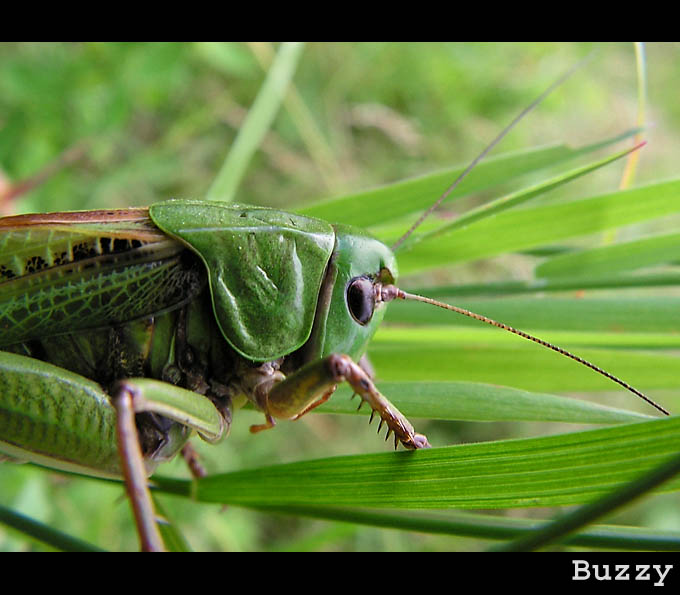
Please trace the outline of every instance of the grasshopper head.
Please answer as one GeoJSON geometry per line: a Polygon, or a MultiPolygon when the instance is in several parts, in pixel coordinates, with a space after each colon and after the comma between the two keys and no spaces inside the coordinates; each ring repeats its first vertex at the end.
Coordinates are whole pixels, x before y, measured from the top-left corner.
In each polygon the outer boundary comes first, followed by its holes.
{"type": "Polygon", "coordinates": [[[325,323],[325,332],[321,331],[321,356],[333,353],[344,353],[356,360],[363,355],[369,342],[383,319],[386,305],[381,296],[381,286],[396,283],[397,273],[396,258],[390,249],[364,230],[344,225],[335,225],[336,243],[325,284],[327,293],[325,297],[323,288],[320,299],[328,301],[326,315],[322,317],[325,323]]]}

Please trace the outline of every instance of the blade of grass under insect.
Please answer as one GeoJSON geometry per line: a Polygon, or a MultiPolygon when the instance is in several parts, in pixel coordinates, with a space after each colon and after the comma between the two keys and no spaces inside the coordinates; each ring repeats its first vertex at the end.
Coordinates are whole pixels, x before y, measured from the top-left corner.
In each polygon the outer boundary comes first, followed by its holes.
{"type": "MultiPolygon", "coordinates": [[[[328,506],[374,508],[444,509],[455,508],[479,509],[554,506],[581,504],[593,501],[649,471],[676,453],[680,432],[680,417],[672,417],[582,432],[537,438],[470,444],[406,452],[346,456],[284,464],[211,476],[196,480],[194,496],[198,501],[247,506],[308,507],[328,506]]],[[[680,479],[676,478],[660,486],[661,491],[668,492],[680,489],[680,479]]],[[[169,488],[176,494],[180,489],[175,480],[169,488]]],[[[156,486],[164,492],[164,481],[159,479],[156,486]]]]}
{"type": "Polygon", "coordinates": [[[62,551],[79,552],[95,552],[106,551],[94,545],[57,530],[43,523],[8,508],[4,506],[0,505],[0,522],[11,528],[50,546],[62,551]]]}
{"type": "Polygon", "coordinates": [[[536,267],[535,272],[536,277],[548,278],[565,277],[577,275],[586,277],[634,270],[638,268],[677,261],[680,256],[680,234],[667,234],[648,237],[628,242],[593,248],[554,257],[536,267]]]}
{"type": "MultiPolygon", "coordinates": [[[[407,515],[375,510],[352,509],[332,507],[252,507],[252,509],[264,512],[360,524],[370,526],[434,534],[453,535],[485,539],[503,540],[519,538],[532,533],[541,524],[535,520],[474,513],[466,513],[458,512],[446,514],[422,513],[411,512],[407,515]]],[[[595,548],[617,549],[645,551],[680,551],[680,533],[610,525],[596,525],[587,528],[577,534],[568,537],[562,542],[566,545],[595,548]]]]}
{"type": "Polygon", "coordinates": [[[206,195],[206,199],[231,201],[252,157],[273,121],[284,97],[289,83],[292,77],[305,44],[297,42],[285,42],[281,46],[261,88],[254,102],[220,171],[206,195]]]}
{"type": "MultiPolygon", "coordinates": [[[[680,308],[680,298],[667,297],[603,298],[565,298],[551,297],[547,299],[527,297],[506,298],[502,300],[488,299],[456,299],[452,297],[449,301],[456,305],[522,329],[567,329],[572,331],[637,332],[680,333],[680,317],[676,316],[680,308]]],[[[399,303],[390,306],[385,318],[389,323],[447,325],[479,328],[480,323],[438,308],[427,307],[418,303],[399,303]]]]}
{"type": "Polygon", "coordinates": [[[586,278],[573,276],[562,279],[539,279],[523,281],[505,281],[475,284],[453,285],[443,285],[411,289],[407,282],[403,283],[405,289],[413,293],[439,299],[449,297],[452,303],[461,297],[492,296],[504,296],[519,294],[595,289],[617,289],[643,287],[659,287],[680,285],[680,272],[669,271],[660,273],[624,274],[595,276],[586,278]]]}
{"type": "Polygon", "coordinates": [[[564,537],[625,505],[660,486],[680,474],[680,456],[676,455],[644,474],[640,477],[605,496],[576,510],[517,540],[496,548],[496,551],[528,551],[535,550],[555,542],[560,542],[564,537]]]}
{"type": "Polygon", "coordinates": [[[460,216],[452,222],[440,226],[430,231],[412,237],[408,243],[404,244],[405,249],[420,242],[469,225],[476,221],[492,216],[522,204],[534,198],[568,183],[617,160],[640,148],[641,144],[636,146],[616,153],[606,158],[579,168],[574,169],[545,181],[489,202],[477,208],[471,210],[460,216]]]}
{"type": "MultiPolygon", "coordinates": [[[[295,211],[301,214],[319,218],[336,223],[344,223],[365,227],[382,224],[386,221],[426,209],[451,183],[468,165],[467,164],[350,195],[302,206],[295,211]]],[[[640,130],[636,129],[598,143],[575,149],[561,144],[505,154],[490,158],[478,165],[449,196],[448,201],[501,184],[525,174],[556,165],[567,160],[579,157],[631,136],[640,130]]]]}
{"type": "MultiPolygon", "coordinates": [[[[387,382],[378,384],[379,390],[391,400],[408,419],[428,419],[482,421],[531,421],[594,424],[608,424],[630,422],[651,417],[637,413],[603,406],[578,399],[530,392],[508,387],[466,382],[387,382]]],[[[351,399],[352,391],[346,387],[340,387],[331,399],[316,410],[320,413],[334,413],[371,415],[367,408],[357,409],[357,401],[351,399]]]]}
{"type": "Polygon", "coordinates": [[[503,212],[492,218],[483,219],[464,228],[437,236],[436,240],[420,242],[409,251],[400,252],[400,270],[402,274],[431,269],[446,265],[489,257],[509,252],[525,250],[545,244],[551,244],[567,239],[657,218],[680,211],[680,179],[675,179],[625,191],[621,191],[559,204],[546,205],[503,212]]]}
{"type": "MultiPolygon", "coordinates": [[[[534,520],[465,512],[429,513],[410,511],[406,514],[379,510],[356,508],[342,508],[335,506],[308,506],[302,507],[251,506],[253,510],[269,513],[276,513],[353,523],[385,528],[490,539],[512,539],[531,533],[540,523],[534,520]]],[[[598,548],[665,551],[677,551],[680,547],[680,533],[660,530],[649,530],[637,527],[610,525],[595,525],[565,539],[564,545],[598,548]]],[[[152,481],[156,483],[156,490],[179,496],[191,497],[191,481],[161,476],[155,476],[152,481]]],[[[86,477],[86,480],[112,482],[106,479],[86,477]]]]}

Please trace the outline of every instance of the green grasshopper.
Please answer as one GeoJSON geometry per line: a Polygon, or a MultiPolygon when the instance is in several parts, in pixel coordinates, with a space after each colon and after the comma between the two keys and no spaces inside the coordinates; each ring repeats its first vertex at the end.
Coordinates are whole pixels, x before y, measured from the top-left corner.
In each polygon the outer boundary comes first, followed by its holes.
{"type": "MultiPolygon", "coordinates": [[[[95,476],[125,479],[143,550],[163,550],[146,481],[157,465],[182,453],[196,477],[203,472],[187,441],[194,431],[208,442],[216,442],[228,435],[234,410],[248,402],[264,413],[264,423],[250,426],[253,433],[274,427],[277,419],[298,419],[328,399],[340,382],[347,382],[399,445],[415,450],[431,445],[376,387],[362,356],[384,316],[386,305],[395,299],[411,299],[443,307],[518,334],[587,365],[650,402],[636,389],[575,355],[521,331],[466,310],[407,293],[397,287],[398,272],[395,251],[450,192],[520,119],[516,119],[478,156],[453,184],[391,249],[361,229],[267,208],[196,200],[168,200],[145,208],[12,216],[0,220],[0,452],[8,457],[95,476]]],[[[557,85],[561,79],[521,114],[520,118],[557,85]]]]}

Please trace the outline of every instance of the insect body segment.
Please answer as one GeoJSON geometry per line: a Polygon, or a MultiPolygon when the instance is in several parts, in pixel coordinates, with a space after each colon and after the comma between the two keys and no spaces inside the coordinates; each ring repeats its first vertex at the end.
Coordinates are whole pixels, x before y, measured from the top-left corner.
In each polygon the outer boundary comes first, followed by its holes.
{"type": "Polygon", "coordinates": [[[236,351],[252,361],[268,361],[286,355],[300,347],[308,337],[314,322],[315,306],[323,276],[334,245],[334,232],[330,225],[322,221],[268,209],[204,201],[167,201],[150,207],[150,216],[161,229],[190,247],[203,260],[208,276],[215,317],[226,339],[236,351]]]}
{"type": "Polygon", "coordinates": [[[183,449],[192,430],[212,443],[228,435],[234,409],[249,400],[265,413],[266,423],[252,428],[256,431],[272,427],[277,419],[297,419],[329,398],[339,382],[347,381],[388,427],[388,433],[410,450],[430,445],[377,389],[367,371],[357,364],[383,317],[386,304],[380,289],[397,278],[396,263],[390,249],[362,230],[269,209],[202,201],[168,201],[143,209],[9,217],[0,220],[3,274],[0,284],[0,416],[0,451],[11,457],[95,475],[125,475],[145,549],[158,549],[158,540],[151,529],[149,496],[142,478],[183,449]],[[73,443],[85,439],[104,440],[106,455],[86,456],[73,443]],[[43,381],[52,376],[60,380],[52,387],[43,381]],[[87,426],[97,419],[98,429],[87,426]],[[92,408],[107,415],[92,415],[92,408]]]}
{"type": "MultiPolygon", "coordinates": [[[[222,334],[231,347],[248,361],[266,363],[260,366],[243,369],[229,385],[231,394],[243,394],[267,413],[267,423],[256,430],[273,427],[275,418],[297,419],[331,394],[336,383],[346,378],[341,372],[304,366],[339,354],[359,360],[382,319],[385,307],[375,298],[376,288],[383,280],[395,281],[397,263],[388,248],[364,231],[345,226],[331,226],[322,221],[267,209],[202,201],[167,201],[151,207],[150,214],[155,223],[201,256],[208,272],[212,306],[222,334]],[[358,296],[357,284],[364,295],[358,296]]],[[[392,420],[395,433],[410,447],[414,444],[413,437],[392,420]]],[[[376,411],[385,412],[388,408],[383,401],[366,397],[376,411]]],[[[396,415],[384,413],[386,421],[397,419],[396,415]]],[[[355,380],[357,372],[348,376],[355,380]]]]}

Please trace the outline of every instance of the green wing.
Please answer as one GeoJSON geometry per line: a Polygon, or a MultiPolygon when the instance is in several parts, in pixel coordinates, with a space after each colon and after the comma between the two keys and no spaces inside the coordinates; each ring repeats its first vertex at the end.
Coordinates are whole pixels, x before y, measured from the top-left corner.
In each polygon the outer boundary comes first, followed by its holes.
{"type": "Polygon", "coordinates": [[[149,212],[154,223],[168,234],[180,239],[198,253],[207,266],[215,315],[223,335],[236,350],[247,358],[258,361],[272,360],[292,352],[305,343],[311,333],[319,291],[326,267],[334,246],[335,236],[331,225],[319,220],[270,209],[207,201],[168,201],[151,206],[149,212]]]}
{"type": "Polygon", "coordinates": [[[200,291],[204,274],[201,263],[180,244],[159,231],[151,222],[145,209],[114,210],[15,216],[0,219],[0,346],[63,333],[120,324],[169,309],[185,302],[200,291]]]}

